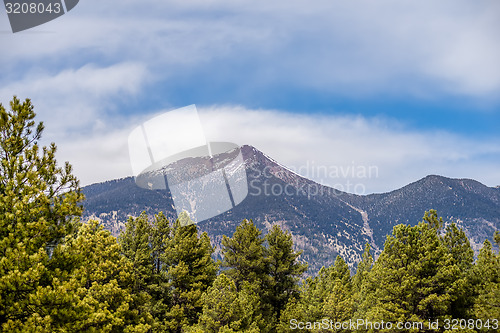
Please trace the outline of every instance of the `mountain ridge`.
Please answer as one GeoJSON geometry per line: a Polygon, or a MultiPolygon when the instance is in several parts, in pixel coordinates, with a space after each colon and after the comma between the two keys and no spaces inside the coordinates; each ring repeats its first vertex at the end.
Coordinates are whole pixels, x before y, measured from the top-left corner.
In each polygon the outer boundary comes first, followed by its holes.
{"type": "MultiPolygon", "coordinates": [[[[476,252],[485,238],[491,239],[494,230],[500,229],[500,190],[488,187],[472,179],[456,179],[435,175],[430,175],[400,188],[386,193],[359,195],[343,192],[310,180],[287,168],[254,147],[245,145],[241,147],[250,192],[243,202],[225,213],[199,223],[200,230],[207,232],[217,247],[215,255],[220,257],[220,242],[224,234],[230,236],[243,218],[252,219],[261,230],[268,230],[274,224],[278,224],[291,232],[296,249],[304,251],[300,259],[308,261],[313,272],[324,265],[331,265],[337,255],[342,255],[352,268],[358,261],[365,244],[370,242],[376,253],[382,249],[385,238],[396,224],[403,223],[415,224],[421,221],[426,210],[436,209],[446,222],[454,221],[465,230],[476,252]],[[263,193],[271,188],[290,189],[288,193],[263,193]]],[[[84,204],[84,219],[97,218],[116,235],[123,226],[127,216],[138,216],[143,210],[150,216],[162,210],[169,219],[175,219],[176,215],[172,198],[168,191],[152,191],[136,186],[133,177],[84,186],[83,191],[87,198],[84,204]]]]}

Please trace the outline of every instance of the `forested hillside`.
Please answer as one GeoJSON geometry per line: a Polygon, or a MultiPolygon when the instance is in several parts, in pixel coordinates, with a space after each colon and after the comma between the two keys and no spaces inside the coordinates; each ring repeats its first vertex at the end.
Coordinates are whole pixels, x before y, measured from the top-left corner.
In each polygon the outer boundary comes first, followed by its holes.
{"type": "MultiPolygon", "coordinates": [[[[436,211],[430,209],[418,225],[396,224],[375,261],[368,243],[354,275],[344,259],[337,255],[333,264],[322,268],[311,277],[301,281],[307,266],[293,246],[292,235],[274,223],[264,235],[251,220],[243,220],[230,236],[224,236],[221,242],[222,260],[215,262],[212,256],[214,249],[207,233],[198,233],[198,226],[182,214],[174,222],[158,211],[152,223],[146,214],[128,218],[122,233],[116,238],[96,221],[81,222],[83,194],[69,164],[58,168],[55,157],[56,146],[41,147],[37,144],[43,131],[43,123],[36,124],[32,103],[14,98],[8,111],[0,105],[0,331],[5,332],[292,332],[299,330],[314,332],[344,331],[373,332],[465,331],[498,332],[500,316],[500,255],[486,239],[476,260],[468,238],[455,223],[444,226],[436,211]]],[[[492,239],[500,246],[500,235],[497,231],[492,239]]]]}
{"type": "MultiPolygon", "coordinates": [[[[284,229],[291,232],[296,251],[303,250],[302,259],[309,262],[308,274],[313,274],[323,266],[329,266],[333,264],[337,255],[342,256],[352,270],[362,258],[365,243],[369,242],[377,256],[383,248],[386,236],[392,232],[393,227],[401,223],[415,225],[420,221],[424,212],[432,208],[438,211],[446,225],[455,222],[467,235],[477,256],[485,238],[493,242],[492,236],[495,230],[500,229],[500,190],[469,179],[453,179],[441,176],[431,175],[393,191],[386,193],[363,195],[350,194],[317,183],[293,172],[252,146],[242,146],[241,150],[246,170],[249,193],[243,201],[228,211],[204,221],[197,221],[200,231],[206,231],[216,249],[214,255],[216,259],[222,259],[221,247],[222,235],[231,235],[243,219],[252,219],[256,226],[264,232],[269,231],[273,224],[278,224],[284,229]],[[273,193],[271,188],[280,190],[273,193]]],[[[123,228],[128,216],[138,217],[144,210],[152,220],[155,213],[162,211],[167,218],[173,220],[178,217],[169,189],[151,190],[136,186],[133,176],[90,185],[81,189],[85,195],[83,220],[97,219],[116,236],[123,228]]],[[[204,162],[188,158],[176,167],[194,169],[204,162]]]]}

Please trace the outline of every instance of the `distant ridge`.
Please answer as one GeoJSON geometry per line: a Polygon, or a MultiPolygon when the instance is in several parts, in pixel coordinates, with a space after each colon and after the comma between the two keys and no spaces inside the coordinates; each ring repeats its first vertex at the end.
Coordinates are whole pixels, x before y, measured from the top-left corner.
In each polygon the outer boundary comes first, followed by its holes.
{"type": "MultiPolygon", "coordinates": [[[[414,225],[421,221],[425,210],[436,209],[446,222],[454,221],[465,230],[470,239],[474,249],[478,251],[483,241],[492,237],[494,231],[500,229],[500,187],[488,187],[472,179],[453,179],[435,175],[431,175],[391,192],[361,196],[342,192],[309,180],[288,169],[253,147],[245,145],[241,147],[249,182],[253,181],[250,193],[242,203],[229,211],[198,224],[201,231],[207,231],[217,248],[216,255],[220,255],[220,243],[223,235],[231,235],[243,218],[252,219],[261,230],[267,230],[274,224],[278,224],[292,233],[296,248],[304,251],[301,259],[308,261],[312,272],[323,266],[332,264],[337,255],[341,255],[352,267],[358,262],[365,244],[370,243],[376,252],[382,248],[387,234],[391,234],[393,226],[402,223],[414,225]],[[263,186],[265,181],[268,186],[288,186],[293,194],[265,195],[263,186]],[[314,195],[306,193],[309,186],[316,190],[314,195]],[[267,178],[262,174],[265,169],[267,178]]],[[[87,198],[84,204],[84,219],[97,218],[117,236],[128,216],[137,216],[145,210],[150,216],[162,210],[170,220],[176,218],[172,199],[168,191],[151,191],[137,187],[133,178],[129,177],[86,186],[82,189],[87,198]]]]}

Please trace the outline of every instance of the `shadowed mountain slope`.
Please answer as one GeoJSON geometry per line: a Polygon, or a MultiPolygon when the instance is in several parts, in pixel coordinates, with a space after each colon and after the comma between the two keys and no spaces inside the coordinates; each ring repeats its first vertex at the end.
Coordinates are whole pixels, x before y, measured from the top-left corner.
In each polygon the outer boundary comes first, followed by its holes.
{"type": "MultiPolygon", "coordinates": [[[[217,247],[216,256],[220,256],[220,243],[223,235],[231,236],[239,223],[244,219],[252,219],[260,229],[265,231],[277,223],[292,233],[296,248],[304,251],[301,258],[309,263],[311,272],[333,263],[337,255],[341,255],[352,267],[358,260],[367,241],[377,250],[382,249],[387,234],[391,233],[393,227],[399,223],[418,224],[426,210],[436,209],[446,222],[455,221],[466,231],[476,252],[484,240],[491,237],[494,231],[500,229],[500,189],[488,187],[476,181],[467,179],[453,179],[432,175],[410,184],[400,189],[387,193],[361,196],[342,192],[316,183],[293,172],[251,146],[243,146],[241,149],[246,169],[249,193],[242,203],[220,215],[199,223],[200,230],[207,232],[217,247]]],[[[162,210],[169,219],[176,219],[176,214],[169,190],[149,190],[138,187],[132,177],[85,186],[82,190],[86,196],[84,219],[97,218],[117,236],[128,216],[138,216],[143,210],[152,215],[162,210]]],[[[182,167],[187,168],[201,161],[187,160],[182,167]]]]}

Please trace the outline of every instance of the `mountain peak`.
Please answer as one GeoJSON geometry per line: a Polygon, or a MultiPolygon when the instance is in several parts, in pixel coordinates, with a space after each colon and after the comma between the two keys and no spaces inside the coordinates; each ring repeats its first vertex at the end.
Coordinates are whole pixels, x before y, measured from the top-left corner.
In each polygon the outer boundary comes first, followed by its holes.
{"type": "MultiPolygon", "coordinates": [[[[308,261],[312,271],[333,263],[337,255],[341,255],[351,267],[360,260],[365,244],[370,243],[375,252],[382,248],[387,235],[396,224],[404,223],[413,225],[421,221],[425,211],[436,209],[445,222],[455,221],[464,229],[477,252],[485,238],[491,238],[494,229],[500,229],[500,191],[470,179],[454,179],[436,175],[430,175],[394,191],[387,193],[364,195],[347,194],[316,183],[288,169],[253,146],[245,145],[240,147],[247,174],[248,194],[242,202],[226,212],[199,223],[200,230],[207,232],[219,250],[214,255],[220,256],[222,234],[230,236],[243,219],[252,219],[261,230],[269,230],[274,223],[291,232],[296,249],[304,251],[301,259],[308,261]]],[[[136,186],[134,179],[130,178],[92,185],[82,188],[86,198],[84,205],[84,219],[97,218],[117,236],[129,215],[137,216],[144,211],[151,216],[162,211],[169,220],[175,220],[177,216],[170,190],[150,190],[136,186]]],[[[186,167],[196,168],[187,161],[186,167]]]]}

